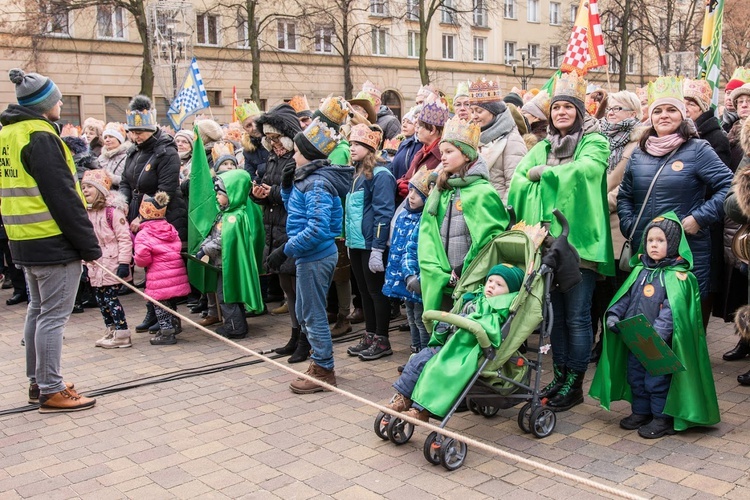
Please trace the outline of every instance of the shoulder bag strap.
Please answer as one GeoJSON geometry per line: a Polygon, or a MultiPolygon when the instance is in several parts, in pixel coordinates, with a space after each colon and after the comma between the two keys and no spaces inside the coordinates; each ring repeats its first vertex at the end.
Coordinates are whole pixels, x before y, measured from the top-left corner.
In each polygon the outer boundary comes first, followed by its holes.
{"type": "Polygon", "coordinates": [[[654,177],[648,189],[641,208],[628,238],[628,241],[632,243],[632,239],[645,209],[651,193],[657,179],[660,174],[673,155],[681,148],[678,147],[670,153],[657,172],[654,177]]]}

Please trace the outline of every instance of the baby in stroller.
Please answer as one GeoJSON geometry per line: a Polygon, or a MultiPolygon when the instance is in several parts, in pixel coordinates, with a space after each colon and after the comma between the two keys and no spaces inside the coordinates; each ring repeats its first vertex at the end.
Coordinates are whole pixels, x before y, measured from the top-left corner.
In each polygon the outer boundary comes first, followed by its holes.
{"type": "MultiPolygon", "coordinates": [[[[436,325],[427,348],[422,350],[411,357],[405,366],[402,374],[393,385],[397,393],[386,407],[426,422],[430,415],[444,416],[476,371],[476,363],[482,353],[474,335],[447,323],[441,322],[436,325]]],[[[464,305],[460,314],[479,323],[485,330],[495,348],[500,344],[500,330],[508,315],[508,310],[523,283],[524,272],[521,268],[508,264],[498,264],[491,268],[487,275],[485,284],[463,296],[464,305]]]]}

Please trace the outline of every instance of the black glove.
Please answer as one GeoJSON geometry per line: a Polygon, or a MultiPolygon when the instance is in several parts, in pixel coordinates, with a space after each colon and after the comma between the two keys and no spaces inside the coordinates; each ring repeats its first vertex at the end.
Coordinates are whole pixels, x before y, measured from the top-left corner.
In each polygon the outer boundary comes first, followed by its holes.
{"type": "Polygon", "coordinates": [[[614,333],[619,334],[621,330],[617,327],[617,323],[621,320],[616,316],[617,315],[611,314],[606,317],[606,325],[608,329],[614,333]]]}
{"type": "Polygon", "coordinates": [[[117,270],[116,269],[116,274],[119,278],[123,279],[127,278],[130,273],[130,268],[129,264],[126,264],[122,263],[124,264],[119,264],[117,270]]]}
{"type": "Polygon", "coordinates": [[[283,246],[279,247],[269,254],[266,260],[266,266],[268,270],[273,271],[279,271],[282,264],[286,261],[287,257],[283,250],[283,246]]]}
{"type": "Polygon", "coordinates": [[[291,188],[293,184],[296,165],[294,162],[292,162],[284,166],[282,170],[281,185],[283,189],[287,189],[291,188]]]}

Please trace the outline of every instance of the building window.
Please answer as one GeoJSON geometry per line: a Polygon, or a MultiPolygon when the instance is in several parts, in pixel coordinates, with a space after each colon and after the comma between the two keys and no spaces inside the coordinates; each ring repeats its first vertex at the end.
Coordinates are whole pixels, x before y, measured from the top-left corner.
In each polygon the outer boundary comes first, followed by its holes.
{"type": "MultiPolygon", "coordinates": [[[[64,104],[61,109],[59,123],[64,125],[69,123],[76,126],[80,126],[82,122],[81,117],[81,100],[80,96],[63,95],[61,99],[64,104]]],[[[123,114],[118,117],[117,121],[122,120],[122,116],[126,116],[123,109],[123,114]]]]}
{"type": "Polygon", "coordinates": [[[550,25],[558,25],[561,23],[560,14],[560,3],[552,2],[550,4],[550,25]]]}
{"type": "Polygon", "coordinates": [[[456,12],[454,4],[454,0],[443,0],[441,11],[441,23],[446,24],[457,24],[456,12]]]}
{"type": "Polygon", "coordinates": [[[387,38],[388,32],[386,29],[378,28],[372,28],[372,55],[380,55],[382,56],[387,55],[387,38]]]}
{"type": "Polygon", "coordinates": [[[634,54],[628,54],[627,72],[628,74],[632,74],[636,73],[636,55],[634,54]]]}
{"type": "Polygon", "coordinates": [[[407,36],[407,56],[415,58],[419,57],[419,53],[420,41],[419,32],[413,31],[408,31],[407,36]]]}
{"type": "Polygon", "coordinates": [[[620,68],[619,62],[613,57],[609,57],[609,72],[613,74],[619,74],[619,66],[620,68]]]}
{"type": "Polygon", "coordinates": [[[333,47],[332,43],[333,39],[333,28],[329,26],[324,26],[316,28],[314,38],[314,51],[318,53],[331,54],[333,51],[333,47]]]}
{"type": "Polygon", "coordinates": [[[406,5],[406,19],[410,21],[419,21],[419,0],[407,0],[406,5]]]}
{"type": "Polygon", "coordinates": [[[103,6],[97,6],[97,33],[99,38],[118,39],[125,39],[125,12],[121,7],[103,6]]]}
{"type": "Polygon", "coordinates": [[[388,16],[388,7],[387,0],[371,0],[370,5],[370,14],[374,16],[388,16]]]}
{"type": "MultiPolygon", "coordinates": [[[[126,114],[130,98],[128,97],[121,97],[105,96],[105,122],[120,122],[126,114]]],[[[67,103],[65,103],[62,110],[65,110],[67,103]]]]}
{"type": "Polygon", "coordinates": [[[250,38],[248,21],[240,16],[237,20],[237,46],[240,48],[249,48],[250,45],[249,36],[250,38]]]}
{"type": "Polygon", "coordinates": [[[527,7],[527,21],[536,23],[540,21],[539,14],[539,0],[528,0],[527,7]]]}
{"type": "Polygon", "coordinates": [[[504,17],[510,19],[516,19],[516,5],[515,0],[504,0],[504,17]]]}
{"type": "Polygon", "coordinates": [[[205,45],[211,45],[215,46],[218,45],[218,28],[219,24],[218,20],[218,16],[208,14],[207,12],[202,14],[197,14],[196,19],[196,40],[198,44],[205,45]]]}
{"type": "Polygon", "coordinates": [[[504,61],[506,65],[511,65],[516,58],[515,51],[516,53],[516,42],[505,41],[504,46],[504,61]]]}
{"type": "Polygon", "coordinates": [[[474,26],[481,27],[488,27],[488,12],[486,4],[486,0],[474,0],[473,20],[474,26]]]}
{"type": "Polygon", "coordinates": [[[559,68],[560,64],[561,50],[561,46],[550,46],[549,53],[549,67],[555,69],[559,68]]]}
{"type": "Polygon", "coordinates": [[[540,45],[538,44],[529,44],[528,46],[528,50],[529,64],[534,64],[535,60],[537,63],[539,59],[539,53],[540,45]]]}
{"type": "Polygon", "coordinates": [[[486,46],[487,38],[481,37],[473,37],[473,58],[474,62],[486,62],[486,46]]]}
{"type": "Polygon", "coordinates": [[[442,55],[443,59],[451,60],[455,59],[455,35],[442,34],[442,55]]]}
{"type": "Polygon", "coordinates": [[[575,23],[577,17],[578,11],[578,5],[571,5],[570,8],[570,21],[571,23],[575,23]]]}
{"type": "Polygon", "coordinates": [[[210,106],[218,107],[222,107],[222,92],[219,90],[206,90],[206,93],[210,106]]]}
{"type": "Polygon", "coordinates": [[[293,22],[286,20],[277,20],[277,45],[278,49],[288,51],[297,51],[297,41],[296,26],[293,22]]]}
{"type": "Polygon", "coordinates": [[[59,3],[50,2],[45,6],[46,14],[46,18],[45,35],[54,35],[71,36],[69,11],[65,7],[65,6],[59,3]]]}

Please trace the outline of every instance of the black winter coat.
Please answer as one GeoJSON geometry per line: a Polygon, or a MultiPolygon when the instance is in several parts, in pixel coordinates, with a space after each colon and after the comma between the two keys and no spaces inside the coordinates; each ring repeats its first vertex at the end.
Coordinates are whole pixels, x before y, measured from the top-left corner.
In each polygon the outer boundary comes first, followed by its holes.
{"type": "MultiPolygon", "coordinates": [[[[171,136],[161,130],[157,130],[154,135],[141,144],[134,145],[128,152],[119,190],[126,198],[128,204],[140,203],[142,196],[136,193],[153,196],[157,191],[165,191],[170,198],[166,213],[166,220],[176,228],[182,241],[187,241],[187,207],[182,195],[179,184],[180,159],[175,143],[171,136]],[[147,163],[151,166],[145,169],[147,163]]],[[[135,208],[131,206],[128,220],[132,221],[137,215],[135,208]]]]}
{"type": "MultiPolygon", "coordinates": [[[[250,196],[253,200],[263,208],[263,217],[266,240],[264,250],[264,262],[269,253],[277,248],[283,246],[288,240],[286,229],[287,212],[284,206],[281,194],[281,183],[282,171],[286,165],[295,163],[293,150],[280,157],[271,151],[267,161],[265,172],[258,184],[265,184],[271,187],[269,195],[265,198],[261,199],[250,196]]],[[[281,266],[279,273],[296,275],[296,263],[294,258],[287,258],[281,266]]]]}
{"type": "Polygon", "coordinates": [[[730,164],[730,158],[731,154],[729,141],[713,111],[709,110],[699,116],[695,123],[700,137],[708,142],[712,146],[716,153],[725,165],[732,167],[730,164]]]}

